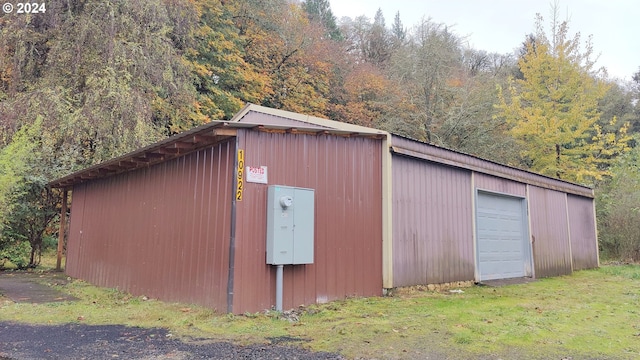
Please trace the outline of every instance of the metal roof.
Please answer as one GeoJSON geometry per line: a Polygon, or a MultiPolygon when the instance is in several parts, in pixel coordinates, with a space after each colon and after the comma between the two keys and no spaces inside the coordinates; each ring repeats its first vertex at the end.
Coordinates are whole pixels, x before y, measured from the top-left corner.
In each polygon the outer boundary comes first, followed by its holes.
{"type": "MultiPolygon", "coordinates": [[[[394,153],[421,158],[453,166],[472,170],[496,176],[562,191],[566,191],[588,197],[593,197],[593,191],[590,187],[564,180],[551,177],[527,170],[500,163],[463,152],[438,146],[395,134],[390,134],[389,143],[390,151],[394,153]],[[409,143],[414,143],[410,146],[405,145],[409,143]]],[[[248,112],[254,111],[290,119],[309,125],[347,131],[382,134],[389,134],[385,131],[337,121],[254,105],[249,103],[229,121],[236,122],[242,122],[248,112]]]]}
{"type": "MultiPolygon", "coordinates": [[[[50,182],[50,186],[56,188],[65,188],[86,181],[104,177],[160,163],[224,141],[237,135],[237,129],[249,129],[267,132],[280,132],[296,134],[351,136],[380,137],[384,136],[384,132],[378,130],[360,127],[337,129],[302,124],[298,126],[270,125],[231,121],[213,121],[172,136],[163,140],[126,154],[75,172],[50,182]]],[[[250,111],[263,112],[259,111],[266,108],[253,105],[244,109],[235,117],[247,115],[250,111]]],[[[282,111],[276,111],[282,115],[288,115],[293,113],[282,111]]]]}
{"type": "Polygon", "coordinates": [[[329,134],[341,136],[367,136],[379,138],[388,137],[388,143],[391,152],[425,159],[463,168],[475,165],[472,170],[513,179],[524,182],[562,190],[588,197],[593,197],[593,190],[585,186],[546,176],[526,170],[499,163],[472,155],[422,142],[386,132],[382,130],[276,109],[247,103],[230,121],[214,121],[194,128],[132,152],[96,165],[89,167],[48,183],[51,187],[62,188],[92,179],[99,178],[151,165],[184,155],[197,150],[226,140],[236,136],[237,129],[254,129],[262,131],[315,134],[329,134]],[[270,124],[248,122],[251,112],[266,114],[281,118],[283,121],[270,124]],[[405,146],[411,142],[415,145],[405,146]],[[517,177],[511,173],[519,173],[517,177]]]}
{"type": "Polygon", "coordinates": [[[593,189],[587,186],[552,177],[504,164],[489,160],[465,153],[414,140],[394,134],[391,140],[390,149],[392,153],[421,159],[495,176],[520,182],[592,198],[594,197],[593,189]]]}

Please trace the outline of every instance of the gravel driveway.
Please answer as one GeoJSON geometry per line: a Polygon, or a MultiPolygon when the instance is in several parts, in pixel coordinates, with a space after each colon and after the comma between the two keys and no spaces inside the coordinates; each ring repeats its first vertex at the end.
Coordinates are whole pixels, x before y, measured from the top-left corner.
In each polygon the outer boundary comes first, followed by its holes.
{"type": "Polygon", "coordinates": [[[272,340],[271,344],[240,346],[224,342],[214,342],[203,339],[184,341],[176,339],[165,329],[147,329],[117,325],[92,326],[80,324],[68,324],[56,326],[35,326],[0,321],[0,359],[24,360],[39,359],[183,359],[331,359],[343,359],[339,354],[315,353],[293,346],[279,345],[297,339],[278,338],[272,340]]]}
{"type": "MultiPolygon", "coordinates": [[[[321,359],[344,359],[340,355],[328,353],[316,353],[297,347],[304,340],[284,337],[271,339],[270,343],[246,346],[235,345],[227,342],[218,342],[205,339],[184,340],[175,338],[165,329],[151,329],[113,325],[96,326],[81,324],[68,324],[52,326],[44,325],[30,325],[0,321],[0,360],[79,359],[142,359],[146,360],[157,359],[321,359]]],[[[62,273],[7,272],[0,274],[0,296],[14,302],[41,303],[63,301],[72,301],[75,299],[41,283],[43,278],[56,283],[64,283],[66,278],[62,273]]]]}

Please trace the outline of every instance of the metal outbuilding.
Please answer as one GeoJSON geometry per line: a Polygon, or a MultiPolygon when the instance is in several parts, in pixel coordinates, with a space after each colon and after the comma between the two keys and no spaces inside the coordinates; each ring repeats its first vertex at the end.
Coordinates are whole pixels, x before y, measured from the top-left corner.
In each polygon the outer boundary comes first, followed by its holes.
{"type": "Polygon", "coordinates": [[[99,285],[168,300],[195,303],[234,313],[267,309],[275,304],[276,269],[265,262],[268,188],[274,184],[315,190],[313,263],[284,266],[284,308],[348,297],[381,295],[383,288],[462,281],[478,281],[515,277],[546,277],[599,266],[592,188],[580,186],[373,129],[249,104],[229,122],[211,122],[131,153],[53,181],[50,185],[72,191],[73,197],[67,247],[66,273],[99,285]]]}
{"type": "Polygon", "coordinates": [[[100,286],[110,287],[165,300],[199,304],[222,311],[241,313],[271,308],[275,298],[275,269],[265,263],[266,239],[267,188],[273,184],[315,189],[315,244],[313,264],[284,266],[284,308],[354,296],[382,295],[381,245],[382,240],[381,197],[381,162],[380,139],[385,136],[383,132],[365,128],[354,128],[348,131],[301,123],[286,126],[270,125],[269,120],[275,116],[260,111],[261,107],[251,106],[241,115],[246,122],[212,122],[136,151],[54,181],[50,186],[68,189],[73,193],[67,246],[66,273],[100,286]],[[242,173],[252,169],[266,170],[254,182],[242,173]]]}

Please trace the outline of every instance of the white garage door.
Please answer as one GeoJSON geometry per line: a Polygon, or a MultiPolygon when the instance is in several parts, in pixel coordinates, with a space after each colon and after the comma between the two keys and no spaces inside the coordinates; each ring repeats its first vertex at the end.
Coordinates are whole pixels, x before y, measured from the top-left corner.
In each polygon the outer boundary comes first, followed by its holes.
{"type": "Polygon", "coordinates": [[[512,278],[525,276],[525,265],[527,260],[525,244],[525,221],[523,211],[523,199],[481,192],[478,192],[476,217],[477,235],[477,257],[479,268],[480,281],[487,280],[512,278]]]}

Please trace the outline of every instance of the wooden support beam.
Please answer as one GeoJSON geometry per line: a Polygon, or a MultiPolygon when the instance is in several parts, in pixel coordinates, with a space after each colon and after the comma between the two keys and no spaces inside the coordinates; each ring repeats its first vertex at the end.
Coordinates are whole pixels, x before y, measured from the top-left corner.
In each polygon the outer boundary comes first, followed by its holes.
{"type": "Polygon", "coordinates": [[[275,133],[282,134],[286,133],[286,130],[284,129],[278,129],[266,128],[263,126],[258,126],[257,129],[259,131],[269,133],[275,133]]]}
{"type": "Polygon", "coordinates": [[[237,129],[223,128],[219,128],[221,129],[214,129],[212,133],[213,133],[214,136],[236,136],[237,134],[237,129]]]}
{"type": "Polygon", "coordinates": [[[57,248],[57,252],[56,271],[61,271],[62,269],[61,264],[62,266],[62,255],[64,247],[65,236],[66,222],[67,202],[68,194],[68,190],[65,188],[63,191],[63,195],[62,202],[60,218],[59,232],[59,236],[57,248]]]}
{"type": "Polygon", "coordinates": [[[105,168],[97,168],[99,169],[95,169],[88,172],[88,177],[93,178],[93,177],[105,175],[113,171],[105,168]]]}
{"type": "Polygon", "coordinates": [[[119,161],[118,164],[121,168],[129,168],[134,167],[138,164],[136,162],[128,160],[122,160],[124,161],[119,161]]]}
{"type": "Polygon", "coordinates": [[[152,160],[151,159],[146,157],[147,156],[136,156],[138,157],[133,157],[132,160],[136,162],[144,163],[148,163],[152,160]]]}
{"type": "Polygon", "coordinates": [[[175,148],[161,148],[157,150],[158,152],[159,153],[165,155],[174,155],[178,153],[179,151],[179,149],[175,148]]]}
{"type": "Polygon", "coordinates": [[[296,128],[290,128],[286,130],[286,132],[291,134],[310,135],[315,136],[319,134],[319,131],[304,130],[296,128]]]}
{"type": "Polygon", "coordinates": [[[214,141],[215,139],[216,138],[212,135],[194,135],[192,139],[192,142],[196,144],[203,143],[209,143],[214,141]]]}
{"type": "Polygon", "coordinates": [[[155,152],[145,153],[145,157],[149,159],[156,159],[163,160],[166,154],[156,153],[155,152]]]}
{"type": "Polygon", "coordinates": [[[116,171],[120,169],[122,167],[116,164],[111,164],[109,165],[104,166],[104,168],[110,171],[116,171]]]}
{"type": "Polygon", "coordinates": [[[173,145],[174,148],[181,149],[189,149],[193,148],[193,144],[185,142],[175,142],[173,145]]]}

